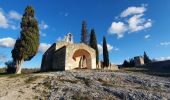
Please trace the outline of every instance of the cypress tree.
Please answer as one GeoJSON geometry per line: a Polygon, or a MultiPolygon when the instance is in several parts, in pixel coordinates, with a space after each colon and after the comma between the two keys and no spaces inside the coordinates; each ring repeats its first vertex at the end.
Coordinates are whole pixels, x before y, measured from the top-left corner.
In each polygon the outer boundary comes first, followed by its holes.
{"type": "Polygon", "coordinates": [[[81,43],[89,44],[88,43],[88,38],[87,29],[87,25],[86,21],[83,21],[82,23],[81,36],[81,43]]]}
{"type": "Polygon", "coordinates": [[[34,8],[33,10],[32,6],[27,6],[24,13],[22,17],[21,26],[20,37],[17,39],[13,50],[11,51],[13,59],[15,63],[17,69],[16,70],[16,74],[20,74],[21,72],[21,66],[22,62],[31,60],[36,54],[38,52],[39,42],[39,32],[38,23],[36,19],[35,20],[34,12],[34,8]]]}
{"type": "Polygon", "coordinates": [[[107,44],[105,36],[103,36],[103,63],[104,67],[108,67],[109,65],[109,56],[108,51],[107,44]]]}
{"type": "Polygon", "coordinates": [[[90,35],[90,44],[89,42],[90,47],[92,47],[96,52],[96,64],[98,64],[99,60],[99,53],[98,49],[96,36],[95,31],[96,30],[92,29],[90,35]]]}
{"type": "Polygon", "coordinates": [[[151,61],[145,51],[143,56],[144,58],[144,63],[147,64],[151,62],[151,61]]]}

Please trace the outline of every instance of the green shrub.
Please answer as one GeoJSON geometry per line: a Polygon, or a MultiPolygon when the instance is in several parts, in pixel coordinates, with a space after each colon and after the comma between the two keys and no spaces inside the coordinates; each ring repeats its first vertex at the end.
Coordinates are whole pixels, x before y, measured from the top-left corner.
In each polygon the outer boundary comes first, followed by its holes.
{"type": "Polygon", "coordinates": [[[15,63],[12,61],[9,61],[5,62],[5,64],[7,68],[6,69],[6,73],[7,73],[11,74],[16,72],[16,70],[15,63]]]}

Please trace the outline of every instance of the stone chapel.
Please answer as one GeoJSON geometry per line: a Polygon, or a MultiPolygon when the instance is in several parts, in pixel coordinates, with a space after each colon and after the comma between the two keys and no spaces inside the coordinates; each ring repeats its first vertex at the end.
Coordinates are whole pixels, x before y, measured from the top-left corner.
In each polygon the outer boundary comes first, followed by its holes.
{"type": "Polygon", "coordinates": [[[74,43],[73,40],[73,35],[71,33],[67,33],[64,39],[64,40],[54,43],[43,55],[42,59],[41,70],[44,71],[60,71],[76,69],[96,69],[96,57],[95,50],[89,46],[83,43],[74,43]]]}

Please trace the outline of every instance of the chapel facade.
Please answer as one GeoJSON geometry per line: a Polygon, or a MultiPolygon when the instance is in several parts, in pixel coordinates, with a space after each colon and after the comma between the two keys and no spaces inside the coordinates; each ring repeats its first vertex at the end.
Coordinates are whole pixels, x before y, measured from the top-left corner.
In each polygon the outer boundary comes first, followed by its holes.
{"type": "Polygon", "coordinates": [[[44,71],[60,71],[76,69],[96,69],[96,57],[95,50],[89,46],[83,43],[74,43],[73,40],[73,35],[71,33],[67,33],[64,39],[64,40],[54,43],[43,55],[42,59],[41,70],[44,71]]]}

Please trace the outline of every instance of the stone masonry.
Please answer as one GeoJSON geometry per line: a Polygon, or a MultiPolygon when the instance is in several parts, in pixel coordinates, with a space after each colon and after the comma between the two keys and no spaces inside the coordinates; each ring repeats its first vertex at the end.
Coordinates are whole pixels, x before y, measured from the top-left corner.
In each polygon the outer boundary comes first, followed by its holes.
{"type": "Polygon", "coordinates": [[[41,70],[44,71],[55,71],[53,70],[59,71],[75,69],[79,68],[92,69],[96,69],[96,57],[95,50],[87,45],[83,43],[73,43],[73,41],[71,33],[69,33],[65,36],[70,36],[65,38],[65,41],[61,41],[53,44],[44,54],[42,59],[41,70]],[[69,42],[68,40],[69,38],[69,42]]]}

